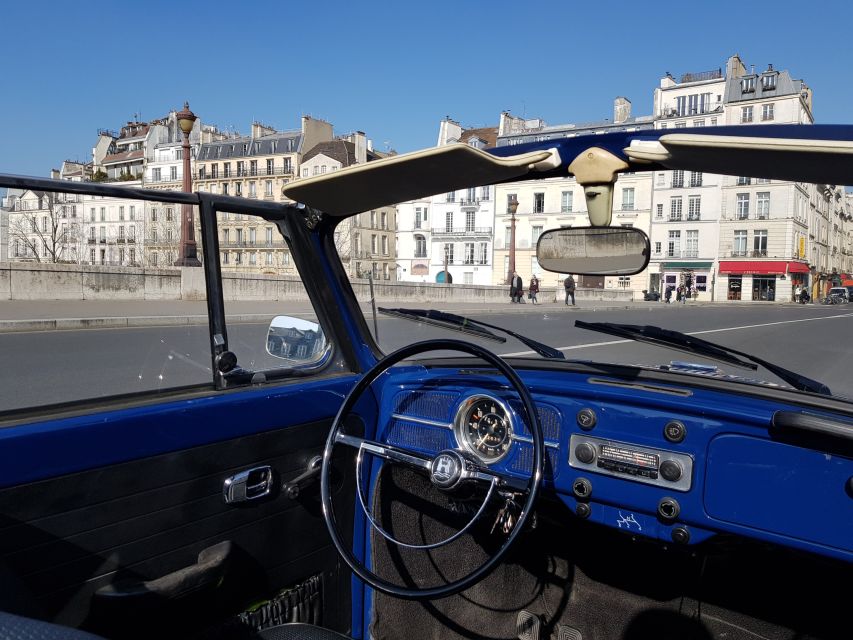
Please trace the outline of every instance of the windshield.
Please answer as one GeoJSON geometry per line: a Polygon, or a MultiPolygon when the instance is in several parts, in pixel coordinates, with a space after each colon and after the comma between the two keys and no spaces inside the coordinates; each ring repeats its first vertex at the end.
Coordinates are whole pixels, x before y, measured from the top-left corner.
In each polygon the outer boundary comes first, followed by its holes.
{"type": "Polygon", "coordinates": [[[797,211],[807,211],[809,199],[819,198],[828,218],[849,216],[850,198],[841,187],[806,186],[744,177],[664,171],[620,176],[615,185],[612,226],[633,226],[649,235],[651,254],[647,268],[635,275],[593,276],[546,271],[536,258],[537,239],[549,229],[588,224],[583,188],[572,178],[482,186],[401,203],[383,212],[376,211],[347,218],[336,235],[339,253],[377,343],[386,353],[415,341],[439,337],[454,337],[477,342],[502,356],[541,359],[541,354],[512,336],[489,329],[501,342],[473,333],[454,336],[452,329],[384,314],[377,309],[435,309],[501,327],[559,350],[568,359],[662,367],[702,375],[737,375],[737,382],[791,386],[766,368],[751,369],[704,356],[575,327],[575,321],[661,327],[748,354],[827,385],[834,396],[853,397],[853,382],[844,353],[853,310],[846,301],[823,304],[850,279],[850,237],[841,232],[826,239],[840,248],[835,257],[810,238],[804,226],[781,209],[789,197],[797,211]],[[723,214],[700,202],[724,198],[724,209],[742,214],[723,214]],[[768,197],[781,208],[765,215],[762,202],[768,197]]]}

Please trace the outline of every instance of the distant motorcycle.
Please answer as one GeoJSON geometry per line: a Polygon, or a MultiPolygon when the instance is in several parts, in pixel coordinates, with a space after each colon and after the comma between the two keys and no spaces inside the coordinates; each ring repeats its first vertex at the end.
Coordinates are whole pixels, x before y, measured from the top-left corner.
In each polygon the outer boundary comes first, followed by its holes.
{"type": "Polygon", "coordinates": [[[659,292],[655,291],[651,291],[643,290],[642,292],[644,295],[644,301],[659,301],[661,296],[659,292]]]}

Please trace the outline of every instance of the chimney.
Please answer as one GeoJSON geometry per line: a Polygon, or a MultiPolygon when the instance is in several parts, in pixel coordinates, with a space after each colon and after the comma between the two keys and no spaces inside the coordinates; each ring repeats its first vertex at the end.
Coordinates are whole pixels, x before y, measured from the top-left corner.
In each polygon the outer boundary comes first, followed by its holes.
{"type": "Polygon", "coordinates": [[[362,163],[366,162],[367,158],[368,142],[365,133],[361,131],[356,131],[344,137],[344,139],[354,144],[355,162],[358,163],[362,163]]]}
{"type": "Polygon", "coordinates": [[[631,102],[626,98],[622,97],[618,97],[614,100],[613,115],[613,122],[616,124],[620,124],[626,122],[631,116],[631,102]]]}

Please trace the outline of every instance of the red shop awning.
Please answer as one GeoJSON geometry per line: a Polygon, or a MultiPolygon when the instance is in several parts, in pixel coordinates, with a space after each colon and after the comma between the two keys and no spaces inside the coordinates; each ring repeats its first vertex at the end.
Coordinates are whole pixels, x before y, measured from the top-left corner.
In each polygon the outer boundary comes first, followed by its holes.
{"type": "Polygon", "coordinates": [[[788,262],[788,273],[809,273],[810,271],[808,265],[800,262],[788,262]]]}
{"type": "Polygon", "coordinates": [[[787,272],[787,264],[783,261],[721,261],[719,269],[720,273],[741,274],[783,274],[787,272]]]}

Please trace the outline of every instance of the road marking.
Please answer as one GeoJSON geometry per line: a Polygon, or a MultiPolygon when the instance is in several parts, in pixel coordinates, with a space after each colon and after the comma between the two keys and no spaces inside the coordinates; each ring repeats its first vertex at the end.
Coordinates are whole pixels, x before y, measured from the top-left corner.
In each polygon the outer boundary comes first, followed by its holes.
{"type": "MultiPolygon", "coordinates": [[[[722,332],[765,327],[795,323],[841,318],[853,316],[853,313],[846,313],[803,319],[791,320],[723,328],[691,332],[686,332],[686,335],[699,335],[722,332]]],[[[637,341],[624,339],[567,346],[556,348],[560,351],[567,351],[579,349],[630,343],[637,341]]],[[[503,357],[514,357],[537,354],[534,350],[519,352],[500,354],[503,357]]]]}

